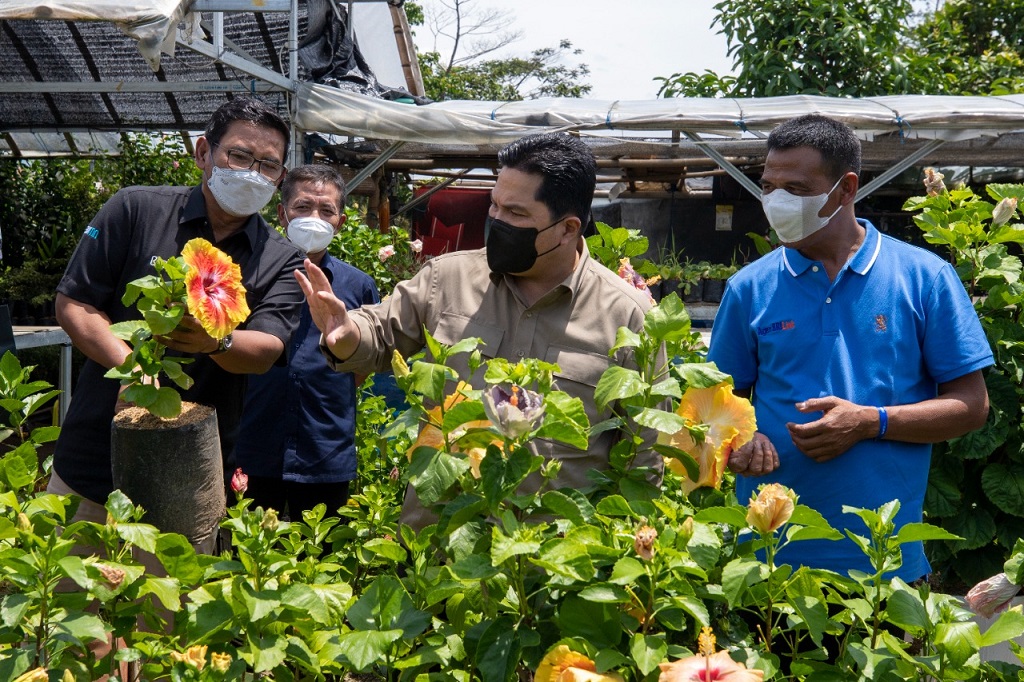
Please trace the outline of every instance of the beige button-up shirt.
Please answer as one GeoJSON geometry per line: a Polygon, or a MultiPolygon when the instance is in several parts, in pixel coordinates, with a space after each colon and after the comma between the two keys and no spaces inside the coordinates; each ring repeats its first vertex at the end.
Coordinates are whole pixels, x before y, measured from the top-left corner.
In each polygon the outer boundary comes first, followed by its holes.
{"type": "MultiPolygon", "coordinates": [[[[651,303],[645,294],[628,285],[614,273],[590,257],[584,241],[577,266],[569,277],[532,305],[527,306],[509,277],[489,271],[485,250],[457,252],[432,258],[411,280],[398,284],[392,295],[376,306],[365,306],[349,313],[361,331],[360,346],[346,362],[339,362],[325,351],[329,366],[337,370],[364,373],[390,370],[393,349],[408,357],[424,348],[424,327],[440,342],[451,346],[465,338],[478,337],[484,342],[480,352],[487,358],[501,357],[513,362],[529,356],[559,365],[554,387],[582,400],[592,426],[612,415],[597,410],[593,397],[599,378],[612,364],[635,368],[632,352],[623,349],[608,357],[620,326],[639,332],[651,303]]],[[[589,470],[607,470],[611,446],[624,435],[615,429],[592,436],[586,452],[555,441],[539,439],[533,441],[538,455],[563,461],[555,487],[585,488],[593,483],[586,477],[589,470]]],[[[471,376],[467,366],[468,353],[453,357],[448,364],[475,388],[484,388],[483,367],[471,376]]],[[[636,465],[662,469],[662,457],[651,450],[639,456],[636,465]]],[[[417,525],[409,513],[411,489],[402,520],[417,525]]],[[[653,443],[653,434],[644,440],[653,443]]]]}

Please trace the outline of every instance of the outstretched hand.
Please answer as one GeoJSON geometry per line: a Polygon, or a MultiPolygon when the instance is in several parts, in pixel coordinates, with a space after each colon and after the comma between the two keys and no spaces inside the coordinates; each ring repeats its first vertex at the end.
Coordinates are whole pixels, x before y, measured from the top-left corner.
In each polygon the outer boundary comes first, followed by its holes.
{"type": "Polygon", "coordinates": [[[822,418],[803,424],[790,423],[786,425],[795,446],[807,456],[818,462],[824,462],[843,454],[859,441],[874,437],[878,428],[877,408],[863,406],[832,396],[806,400],[795,405],[801,413],[823,412],[822,418]]]}
{"type": "Polygon", "coordinates": [[[324,340],[337,359],[344,360],[351,356],[358,345],[360,333],[358,328],[348,314],[345,304],[334,294],[329,281],[321,269],[306,258],[304,262],[305,274],[298,270],[295,271],[295,276],[306,298],[313,322],[324,336],[324,340]]]}

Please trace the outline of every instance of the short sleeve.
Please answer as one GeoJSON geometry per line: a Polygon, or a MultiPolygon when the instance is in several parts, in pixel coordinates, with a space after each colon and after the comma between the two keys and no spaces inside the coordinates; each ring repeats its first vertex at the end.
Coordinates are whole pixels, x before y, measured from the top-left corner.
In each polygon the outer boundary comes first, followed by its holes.
{"type": "Polygon", "coordinates": [[[973,305],[963,285],[952,266],[946,262],[938,272],[926,301],[925,335],[923,340],[924,360],[928,371],[936,383],[945,383],[993,364],[992,351],[973,305]]]}
{"type": "Polygon", "coordinates": [[[757,377],[757,349],[755,340],[750,331],[749,301],[743,301],[742,292],[729,282],[714,320],[711,335],[708,357],[722,371],[732,375],[736,389],[744,389],[753,386],[757,377]]]}
{"type": "Polygon", "coordinates": [[[124,188],[113,195],[104,205],[84,230],[79,242],[57,287],[57,291],[76,301],[90,305],[102,310],[108,310],[116,303],[121,291],[120,281],[131,246],[135,230],[134,213],[130,204],[131,193],[124,188]]]}
{"type": "Polygon", "coordinates": [[[251,314],[241,326],[242,329],[262,332],[278,337],[286,346],[297,327],[304,298],[301,288],[295,278],[294,272],[302,267],[302,259],[298,252],[293,250],[279,249],[279,255],[260,264],[273,274],[259,299],[255,301],[250,300],[251,314]]]}

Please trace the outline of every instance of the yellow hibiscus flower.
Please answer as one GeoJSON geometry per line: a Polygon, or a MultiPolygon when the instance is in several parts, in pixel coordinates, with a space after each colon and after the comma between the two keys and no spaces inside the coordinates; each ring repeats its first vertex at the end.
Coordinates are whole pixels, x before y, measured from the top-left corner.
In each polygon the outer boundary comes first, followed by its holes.
{"type": "Polygon", "coordinates": [[[699,444],[692,438],[686,427],[671,435],[660,434],[659,441],[687,452],[697,461],[700,467],[699,479],[693,482],[686,477],[685,469],[677,459],[670,459],[667,464],[671,470],[684,477],[684,488],[687,493],[701,486],[719,488],[729,456],[734,449],[741,447],[751,439],[756,429],[756,422],[753,408],[749,401],[733,394],[732,386],[725,381],[708,388],[687,388],[676,411],[690,425],[706,424],[709,428],[703,442],[699,444]]]}

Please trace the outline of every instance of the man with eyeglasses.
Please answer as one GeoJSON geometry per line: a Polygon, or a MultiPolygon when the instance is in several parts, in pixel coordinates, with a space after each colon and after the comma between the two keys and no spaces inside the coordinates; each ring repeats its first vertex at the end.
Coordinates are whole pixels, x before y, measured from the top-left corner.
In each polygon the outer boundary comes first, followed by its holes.
{"type": "MultiPolygon", "coordinates": [[[[349,499],[349,484],[357,475],[355,431],[357,389],[364,377],[349,373],[336,374],[327,367],[319,348],[320,332],[312,321],[309,305],[303,305],[299,326],[287,348],[288,366],[276,366],[266,373],[250,379],[233,460],[248,474],[247,494],[257,505],[275,509],[294,521],[301,520],[303,512],[324,503],[327,515],[334,515],[349,499]]],[[[351,310],[381,300],[371,276],[328,253],[329,245],[345,221],[345,183],[332,167],[316,163],[291,170],[282,183],[278,216],[289,240],[325,273],[335,294],[351,310]]]]}
{"type": "MultiPolygon", "coordinates": [[[[103,506],[112,490],[110,425],[119,401],[119,382],[103,377],[107,369],[121,364],[131,351],[127,344],[110,333],[110,324],[140,317],[137,311],[120,303],[128,282],[154,273],[153,261],[178,256],[186,242],[199,236],[228,254],[240,267],[251,313],[233,334],[218,342],[188,315],[166,341],[171,350],[194,361],[183,368],[195,380],[192,388],[182,392],[182,399],[216,407],[223,456],[230,454],[241,412],[247,374],[264,373],[277,362],[296,327],[303,296],[291,273],[302,265],[302,253],[268,225],[259,214],[272,197],[284,175],[289,136],[288,124],[273,110],[256,98],[238,97],[218,108],[195,148],[195,162],[203,173],[200,187],[127,187],[117,192],[90,222],[57,288],[56,311],[60,324],[86,357],[56,448],[49,491],[64,494],[75,493],[83,498],[76,518],[104,523],[107,514],[103,506]]],[[[205,552],[213,549],[213,538],[197,547],[205,552]]]]}

